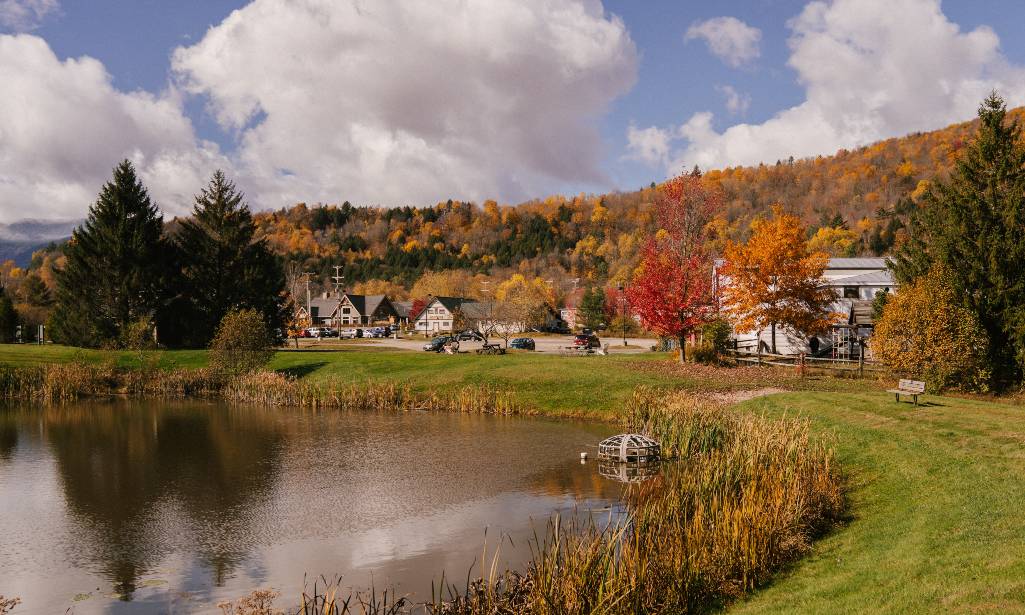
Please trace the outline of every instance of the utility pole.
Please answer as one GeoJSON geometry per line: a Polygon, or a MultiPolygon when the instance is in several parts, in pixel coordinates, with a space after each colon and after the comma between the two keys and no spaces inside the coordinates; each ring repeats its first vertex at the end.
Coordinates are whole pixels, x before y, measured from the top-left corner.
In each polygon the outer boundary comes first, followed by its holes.
{"type": "Polygon", "coordinates": [[[310,278],[313,274],[312,272],[304,272],[301,274],[305,279],[306,302],[307,312],[307,317],[310,322],[310,326],[313,326],[313,319],[311,307],[310,278]]]}
{"type": "Polygon", "coordinates": [[[344,276],[341,275],[342,266],[338,265],[333,266],[335,274],[332,278],[333,284],[337,298],[337,302],[334,315],[336,321],[335,323],[336,327],[340,327],[340,321],[341,317],[339,313],[342,295],[344,290],[344,276]]]}

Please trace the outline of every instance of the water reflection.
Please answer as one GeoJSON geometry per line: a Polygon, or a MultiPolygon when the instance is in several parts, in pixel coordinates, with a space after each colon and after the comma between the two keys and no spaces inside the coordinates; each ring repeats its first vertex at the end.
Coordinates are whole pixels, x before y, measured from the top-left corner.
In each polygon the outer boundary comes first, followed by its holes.
{"type": "Polygon", "coordinates": [[[75,612],[213,612],[216,601],[268,585],[297,596],[304,574],[344,575],[347,584],[359,590],[373,581],[422,598],[441,571],[463,575],[478,554],[487,527],[491,543],[504,534],[515,548],[504,547],[500,565],[518,568],[529,553],[526,539],[553,513],[604,508],[619,495],[620,486],[600,478],[593,465],[582,466],[574,460],[581,448],[608,435],[606,427],[537,420],[441,414],[357,414],[228,407],[212,404],[78,404],[63,409],[0,409],[0,580],[0,593],[20,594],[25,600],[19,614],[62,612],[76,598],[75,612]]]}
{"type": "Polygon", "coordinates": [[[45,439],[51,446],[70,512],[89,541],[92,558],[125,601],[131,598],[140,576],[152,570],[158,561],[190,534],[200,560],[209,567],[218,586],[238,564],[247,549],[251,534],[245,531],[245,516],[256,501],[265,497],[276,475],[282,432],[273,421],[260,421],[249,415],[240,421],[238,412],[215,412],[189,405],[154,407],[115,405],[92,405],[48,410],[43,413],[45,439]],[[210,523],[216,518],[228,523],[210,523]]]}
{"type": "Polygon", "coordinates": [[[660,474],[661,466],[660,462],[624,462],[603,459],[598,461],[598,473],[606,479],[622,483],[637,483],[646,481],[660,474]]]}

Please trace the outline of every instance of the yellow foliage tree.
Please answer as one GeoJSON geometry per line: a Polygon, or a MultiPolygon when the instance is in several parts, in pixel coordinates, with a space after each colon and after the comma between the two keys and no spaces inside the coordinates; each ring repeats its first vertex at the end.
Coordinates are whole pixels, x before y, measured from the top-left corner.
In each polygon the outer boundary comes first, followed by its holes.
{"type": "Polygon", "coordinates": [[[743,331],[761,331],[768,327],[771,331],[771,351],[776,353],[776,331],[778,325],[807,336],[825,330],[836,316],[829,309],[836,297],[832,290],[822,284],[822,275],[828,263],[829,254],[810,250],[805,238],[805,229],[797,216],[784,212],[781,206],[775,205],[772,218],[759,218],[752,222],[752,234],[746,244],[728,243],[725,252],[726,263],[722,273],[728,278],[722,289],[723,308],[736,329],[743,331]]]}
{"type": "Polygon", "coordinates": [[[808,249],[813,252],[824,252],[831,256],[842,257],[852,257],[856,254],[858,235],[854,231],[839,227],[823,227],[818,229],[814,236],[808,241],[808,249]]]}
{"type": "Polygon", "coordinates": [[[961,306],[944,270],[935,268],[926,275],[912,283],[901,286],[898,292],[887,301],[870,342],[870,347],[877,358],[901,375],[925,380],[928,386],[936,391],[946,388],[984,391],[988,389],[990,373],[986,363],[988,340],[985,332],[974,313],[961,306]]]}

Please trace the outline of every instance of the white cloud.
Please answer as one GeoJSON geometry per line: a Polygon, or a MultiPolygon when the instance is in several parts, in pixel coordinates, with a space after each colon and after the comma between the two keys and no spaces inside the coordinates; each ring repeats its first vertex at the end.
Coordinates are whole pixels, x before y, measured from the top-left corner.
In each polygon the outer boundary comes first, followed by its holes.
{"type": "Polygon", "coordinates": [[[4,83],[4,95],[0,100],[0,220],[82,218],[117,162],[126,157],[136,162],[143,179],[164,210],[179,214],[191,208],[191,196],[217,166],[229,165],[213,144],[198,142],[177,98],[172,91],[158,96],[143,92],[120,92],[112,86],[111,79],[100,62],[88,57],[60,61],[42,38],[30,35],[0,35],[0,83],[4,83]]]}
{"type": "Polygon", "coordinates": [[[760,56],[760,49],[761,31],[734,17],[725,16],[713,18],[702,22],[696,22],[689,27],[685,35],[685,40],[703,39],[711,52],[718,57],[725,63],[735,68],[748,64],[760,56]]]}
{"type": "Polygon", "coordinates": [[[19,32],[34,29],[45,16],[58,10],[60,6],[58,0],[0,0],[0,27],[19,32]]]}
{"type": "Polygon", "coordinates": [[[1025,103],[1025,68],[1010,64],[1000,51],[998,36],[985,25],[964,33],[942,13],[938,0],[837,0],[831,3],[811,2],[788,24],[791,29],[789,65],[795,70],[806,93],[805,101],[760,124],[736,124],[719,133],[713,127],[711,113],[696,113],[680,127],[662,130],[676,139],[665,166],[670,175],[698,163],[703,168],[769,162],[790,156],[801,157],[826,153],[916,131],[929,130],[971,118],[983,98],[995,88],[1013,105],[1025,103]]]}
{"type": "Polygon", "coordinates": [[[639,129],[632,124],[628,127],[627,138],[628,158],[642,161],[653,166],[667,163],[670,150],[670,146],[673,136],[669,131],[654,127],[639,129]]]}
{"type": "Polygon", "coordinates": [[[751,103],[751,98],[749,94],[739,92],[731,86],[727,85],[718,85],[715,90],[724,95],[726,109],[732,115],[742,115],[746,113],[751,103]]]}
{"type": "Polygon", "coordinates": [[[238,133],[240,183],[259,204],[276,207],[291,201],[350,200],[388,204],[425,203],[450,197],[473,199],[495,196],[509,200],[535,195],[559,183],[605,183],[600,167],[603,153],[596,121],[615,97],[631,88],[636,75],[636,50],[622,21],[606,14],[598,0],[441,0],[429,3],[310,0],[257,0],[233,13],[195,45],[177,49],[171,62],[182,89],[208,98],[208,107],[224,127],[238,133]]]}

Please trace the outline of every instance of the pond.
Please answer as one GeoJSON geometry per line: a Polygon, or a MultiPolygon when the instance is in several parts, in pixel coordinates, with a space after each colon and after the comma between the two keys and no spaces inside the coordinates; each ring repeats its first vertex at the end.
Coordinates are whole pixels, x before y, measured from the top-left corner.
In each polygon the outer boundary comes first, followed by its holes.
{"type": "Polygon", "coordinates": [[[594,514],[606,519],[619,494],[619,484],[600,477],[594,463],[580,464],[579,453],[613,432],[614,427],[535,419],[432,413],[388,414],[240,407],[211,403],[119,402],[86,403],[51,409],[20,408],[0,409],[0,594],[23,598],[15,613],[119,613],[218,612],[215,604],[267,586],[282,591],[282,604],[297,598],[308,578],[341,576],[344,589],[392,588],[416,601],[430,599],[431,582],[443,573],[462,584],[486,540],[491,550],[502,540],[501,567],[522,568],[534,530],[542,533],[551,514],[594,514]]]}

